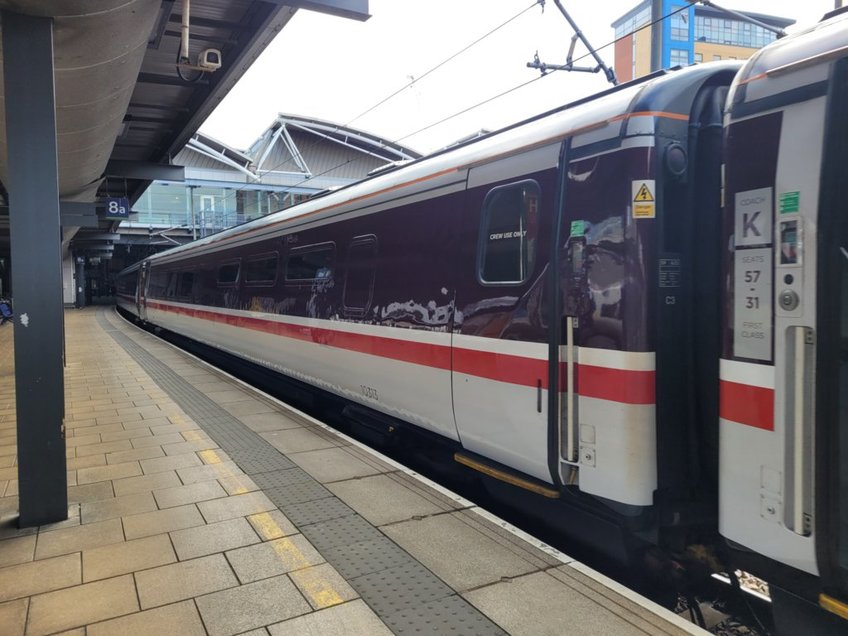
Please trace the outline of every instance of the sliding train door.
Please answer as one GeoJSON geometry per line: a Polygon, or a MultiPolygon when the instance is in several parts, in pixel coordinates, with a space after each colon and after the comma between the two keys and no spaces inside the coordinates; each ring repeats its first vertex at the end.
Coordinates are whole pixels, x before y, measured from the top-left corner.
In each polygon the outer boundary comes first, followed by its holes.
{"type": "Polygon", "coordinates": [[[552,355],[558,390],[552,407],[558,439],[558,471],[563,484],[577,484],[582,492],[638,507],[651,505],[656,484],[656,451],[654,385],[655,356],[646,310],[650,285],[649,261],[654,248],[653,229],[656,222],[657,192],[652,170],[653,137],[647,135],[621,142],[616,127],[598,142],[597,135],[571,138],[563,152],[562,189],[557,247],[559,312],[552,355]]]}
{"type": "Polygon", "coordinates": [[[548,275],[551,228],[557,184],[557,165],[560,144],[556,143],[475,166],[469,172],[462,235],[456,303],[456,320],[453,336],[453,401],[457,428],[463,447],[476,455],[548,483],[552,481],[548,458],[548,275]]]}

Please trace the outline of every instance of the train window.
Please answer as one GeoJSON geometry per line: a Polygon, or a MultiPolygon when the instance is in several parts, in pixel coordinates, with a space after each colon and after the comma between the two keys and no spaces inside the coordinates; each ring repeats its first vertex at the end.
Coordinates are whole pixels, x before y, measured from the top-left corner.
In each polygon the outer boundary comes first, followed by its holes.
{"type": "Polygon", "coordinates": [[[247,285],[266,285],[273,284],[276,280],[277,275],[278,255],[274,253],[251,258],[246,261],[244,279],[247,285]]]}
{"type": "Polygon", "coordinates": [[[536,236],[538,231],[540,187],[535,181],[526,180],[517,183],[496,187],[488,193],[484,201],[480,236],[478,246],[478,279],[483,284],[523,284],[532,272],[535,259],[536,236]]]}
{"type": "Polygon", "coordinates": [[[190,297],[192,292],[194,281],[194,272],[181,272],[179,275],[179,287],[177,295],[181,297],[190,297]]]}
{"type": "Polygon", "coordinates": [[[152,269],[149,274],[147,294],[148,295],[153,298],[159,298],[166,297],[167,286],[168,282],[168,273],[157,269],[152,269]]]}
{"type": "Polygon", "coordinates": [[[287,259],[285,276],[287,281],[297,282],[331,279],[335,254],[335,243],[322,243],[292,249],[287,259]]]}
{"type": "Polygon", "coordinates": [[[347,316],[364,316],[370,306],[372,298],[376,268],[377,238],[373,235],[364,235],[354,238],[347,252],[343,298],[344,311],[347,316]]]}
{"type": "Polygon", "coordinates": [[[218,270],[218,279],[217,281],[219,285],[234,285],[238,279],[240,267],[240,261],[236,260],[225,263],[220,266],[218,270]]]}
{"type": "Polygon", "coordinates": [[[164,296],[168,298],[173,298],[176,294],[177,285],[178,279],[178,273],[173,271],[167,273],[167,279],[164,296]]]}

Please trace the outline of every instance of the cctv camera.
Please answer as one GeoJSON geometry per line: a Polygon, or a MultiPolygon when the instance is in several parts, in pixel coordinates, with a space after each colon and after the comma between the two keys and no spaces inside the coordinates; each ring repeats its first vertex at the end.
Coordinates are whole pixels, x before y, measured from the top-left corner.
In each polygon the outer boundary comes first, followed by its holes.
{"type": "Polygon", "coordinates": [[[197,65],[205,70],[212,71],[219,69],[222,65],[222,58],[221,51],[216,49],[206,49],[199,53],[197,65]]]}

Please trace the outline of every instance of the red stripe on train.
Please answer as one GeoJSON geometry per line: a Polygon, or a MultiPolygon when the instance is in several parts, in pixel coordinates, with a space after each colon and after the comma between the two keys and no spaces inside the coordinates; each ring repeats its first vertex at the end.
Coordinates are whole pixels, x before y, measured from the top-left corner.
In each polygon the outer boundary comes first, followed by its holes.
{"type": "Polygon", "coordinates": [[[378,337],[304,325],[295,325],[257,318],[224,314],[203,310],[172,306],[148,301],[148,305],[162,310],[234,326],[299,340],[353,351],[447,370],[451,369],[450,348],[442,346],[392,338],[378,337]]]}
{"type": "MultiPolygon", "coordinates": [[[[548,389],[548,361],[541,359],[455,347],[452,352],[449,346],[415,342],[394,338],[352,333],[324,328],[288,324],[259,318],[232,315],[211,311],[174,306],[148,300],[149,307],[183,315],[299,340],[445,370],[451,370],[451,353],[453,357],[453,371],[517,385],[536,387],[541,380],[541,389],[548,389]]],[[[614,369],[580,364],[574,380],[578,395],[630,404],[653,404],[655,400],[655,372],[614,369]]],[[[561,367],[562,387],[564,391],[566,369],[564,363],[561,367]]]]}
{"type": "Polygon", "coordinates": [[[613,401],[628,404],[653,405],[656,400],[655,381],[656,375],[654,370],[628,370],[580,364],[577,370],[576,379],[577,393],[581,396],[613,401]]]}
{"type": "Polygon", "coordinates": [[[454,348],[453,352],[454,372],[520,385],[536,387],[541,380],[541,389],[548,389],[548,365],[547,360],[499,353],[460,348],[454,348]]]}
{"type": "Polygon", "coordinates": [[[727,420],[765,430],[774,431],[774,390],[730,381],[720,380],[720,417],[727,420]]]}

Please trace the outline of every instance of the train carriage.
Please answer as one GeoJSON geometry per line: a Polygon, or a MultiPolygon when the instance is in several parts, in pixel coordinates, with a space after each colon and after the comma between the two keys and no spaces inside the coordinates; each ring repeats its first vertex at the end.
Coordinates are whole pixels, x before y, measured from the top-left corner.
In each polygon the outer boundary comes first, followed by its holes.
{"type": "Polygon", "coordinates": [[[792,611],[780,623],[792,634],[792,617],[813,616],[822,629],[844,629],[848,615],[848,508],[843,404],[848,374],[843,351],[848,248],[844,165],[848,144],[848,30],[844,11],[815,28],[768,46],[745,65],[725,61],[654,74],[255,221],[146,259],[119,276],[119,306],[134,317],[254,362],[343,400],[351,424],[388,434],[420,433],[443,442],[456,461],[480,472],[493,491],[526,492],[519,506],[554,515],[564,535],[624,560],[653,544],[680,558],[693,543],[706,543],[724,554],[724,536],[734,561],[775,583],[773,597],[792,611]],[[817,615],[819,602],[833,614],[817,615]]]}
{"type": "Polygon", "coordinates": [[[698,214],[719,215],[717,193],[700,210],[694,180],[687,177],[689,161],[700,161],[718,175],[721,102],[737,66],[728,64],[683,70],[612,91],[261,220],[149,259],[141,266],[140,311],[152,323],[234,353],[456,442],[468,464],[482,459],[558,488],[566,483],[618,506],[619,513],[636,517],[653,506],[657,487],[686,491],[687,476],[668,469],[692,432],[707,425],[671,394],[659,410],[656,396],[680,391],[690,363],[665,352],[683,332],[667,312],[691,313],[694,268],[707,267],[717,281],[717,258],[707,265],[688,261],[684,254],[696,240],[689,230],[698,214]],[[657,383],[656,356],[669,357],[669,379],[657,383]],[[657,427],[680,439],[657,445],[657,427]],[[690,127],[690,118],[718,126],[690,127]]]}
{"type": "MultiPolygon", "coordinates": [[[[728,103],[725,172],[723,334],[721,366],[721,410],[720,531],[739,549],[735,559],[770,580],[774,597],[792,601],[785,588],[848,619],[848,481],[845,470],[846,428],[845,306],[846,238],[846,163],[848,159],[848,17],[843,13],[804,32],[777,42],[752,57],[735,80],[728,103]]],[[[793,618],[802,622],[803,613],[794,611],[780,618],[786,629],[793,618]]],[[[797,610],[805,604],[789,603],[797,610]]]]}

